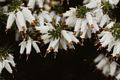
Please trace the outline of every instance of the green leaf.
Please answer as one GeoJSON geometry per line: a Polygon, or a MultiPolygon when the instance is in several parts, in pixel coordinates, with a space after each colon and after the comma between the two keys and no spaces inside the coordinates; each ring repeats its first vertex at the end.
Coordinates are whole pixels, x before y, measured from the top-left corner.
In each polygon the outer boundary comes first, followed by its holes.
{"type": "Polygon", "coordinates": [[[112,8],[111,3],[110,5],[108,1],[102,4],[103,8],[102,8],[104,13],[106,14],[110,13],[109,12],[112,8]]]}
{"type": "Polygon", "coordinates": [[[113,28],[111,29],[112,31],[112,33],[115,38],[116,39],[120,39],[120,23],[115,23],[113,28]]]}
{"type": "Polygon", "coordinates": [[[90,9],[89,9],[84,6],[78,6],[77,10],[76,15],[78,18],[84,18],[86,14],[86,13],[90,11],[90,9]]]}

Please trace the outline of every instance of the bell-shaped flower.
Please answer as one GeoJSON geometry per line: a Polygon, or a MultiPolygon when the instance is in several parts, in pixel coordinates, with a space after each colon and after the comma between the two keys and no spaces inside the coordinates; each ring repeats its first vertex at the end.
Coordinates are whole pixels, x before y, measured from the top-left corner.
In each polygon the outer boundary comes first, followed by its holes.
{"type": "Polygon", "coordinates": [[[7,28],[7,30],[11,28],[12,25],[15,20],[15,12],[11,12],[10,11],[9,16],[7,20],[6,30],[7,28]]]}
{"type": "Polygon", "coordinates": [[[87,31],[88,27],[87,24],[87,20],[85,19],[83,20],[82,21],[81,26],[81,30],[80,30],[82,33],[80,37],[83,38],[85,38],[87,31]]]}
{"type": "Polygon", "coordinates": [[[36,0],[36,4],[37,4],[39,8],[43,8],[43,6],[44,0],[36,0]]]}
{"type": "Polygon", "coordinates": [[[107,59],[106,57],[102,59],[96,66],[98,69],[102,70],[104,67],[108,62],[108,57],[107,59]]]}
{"type": "Polygon", "coordinates": [[[92,26],[95,31],[94,30],[94,34],[97,30],[98,32],[100,28],[99,27],[96,20],[93,20],[93,25],[92,26]]]}
{"type": "Polygon", "coordinates": [[[69,35],[73,42],[75,42],[77,45],[79,42],[79,41],[73,34],[73,32],[68,32],[69,35]]]}
{"type": "Polygon", "coordinates": [[[48,22],[52,22],[52,18],[51,17],[47,11],[42,11],[41,15],[42,15],[44,19],[48,22]]]}
{"type": "Polygon", "coordinates": [[[50,37],[52,36],[47,33],[43,35],[41,35],[41,38],[45,44],[49,43],[51,41],[50,37]]]}
{"type": "Polygon", "coordinates": [[[114,46],[115,45],[115,41],[113,41],[115,40],[111,41],[108,45],[107,51],[109,51],[110,52],[114,46]]]}
{"type": "Polygon", "coordinates": [[[59,38],[57,39],[53,39],[51,40],[49,45],[47,49],[48,52],[51,52],[51,50],[56,51],[58,51],[58,46],[59,48],[58,42],[59,44],[59,38]]]}
{"type": "Polygon", "coordinates": [[[12,67],[15,67],[16,65],[16,63],[14,61],[14,57],[10,54],[8,54],[8,56],[6,60],[7,61],[11,64],[12,67]]]}
{"type": "Polygon", "coordinates": [[[109,16],[106,14],[104,16],[103,14],[100,24],[99,25],[102,29],[105,25],[105,24],[109,22],[110,20],[109,16]]]}
{"type": "Polygon", "coordinates": [[[93,24],[93,20],[92,16],[90,12],[87,12],[86,14],[86,18],[88,22],[88,23],[91,27],[93,24]]]}
{"type": "Polygon", "coordinates": [[[23,54],[25,50],[26,46],[26,44],[27,44],[25,40],[24,40],[19,44],[20,48],[20,54],[23,54]]]}
{"type": "Polygon", "coordinates": [[[38,21],[40,26],[44,26],[45,22],[44,17],[40,14],[38,17],[38,21]]]}
{"type": "Polygon", "coordinates": [[[26,46],[26,53],[28,56],[31,52],[31,51],[32,47],[31,49],[32,43],[32,39],[30,37],[27,41],[26,46]]]}
{"type": "Polygon", "coordinates": [[[27,29],[25,20],[23,15],[21,11],[19,10],[16,14],[16,18],[21,28],[23,28],[26,33],[26,31],[27,29]]]}
{"type": "Polygon", "coordinates": [[[92,8],[96,8],[98,5],[97,1],[96,0],[92,0],[87,4],[85,5],[86,7],[92,9],[92,8]]]}
{"type": "Polygon", "coordinates": [[[106,32],[100,40],[100,41],[102,45],[102,47],[106,47],[108,44],[112,42],[114,38],[113,37],[111,32],[107,31],[106,32]]]}
{"type": "Polygon", "coordinates": [[[32,9],[34,9],[35,3],[36,0],[29,0],[27,6],[32,9]]]}
{"type": "Polygon", "coordinates": [[[25,20],[29,22],[30,24],[35,25],[35,19],[31,12],[27,7],[23,7],[22,10],[23,15],[25,20]]]}
{"type": "Polygon", "coordinates": [[[90,0],[83,0],[83,4],[86,4],[90,2],[90,0]]]}
{"type": "Polygon", "coordinates": [[[8,72],[12,74],[13,72],[13,71],[9,63],[5,60],[2,62],[4,63],[4,67],[8,72]]]}
{"type": "Polygon", "coordinates": [[[98,9],[93,10],[92,15],[93,13],[95,20],[98,22],[96,23],[100,23],[101,19],[103,15],[103,10],[100,8],[96,8],[98,9]]]}
{"type": "Polygon", "coordinates": [[[113,50],[112,56],[114,57],[119,54],[120,54],[120,41],[118,39],[115,43],[113,50]]]}
{"type": "Polygon", "coordinates": [[[41,52],[38,45],[37,46],[37,41],[32,41],[32,45],[36,52],[39,53],[41,52]]]}
{"type": "Polygon", "coordinates": [[[16,20],[16,24],[19,31],[20,32],[24,31],[23,27],[21,26],[18,20],[18,18],[14,19],[16,20]]]}
{"type": "Polygon", "coordinates": [[[82,19],[81,18],[77,18],[75,26],[74,31],[77,32],[80,30],[81,26],[82,19]]]}
{"type": "Polygon", "coordinates": [[[0,60],[0,74],[1,74],[4,67],[2,60],[1,62],[0,60]]]}
{"type": "Polygon", "coordinates": [[[59,23],[61,19],[61,17],[57,15],[56,14],[55,19],[56,23],[55,21],[56,25],[59,24],[59,23]]]}
{"type": "Polygon", "coordinates": [[[115,73],[117,69],[117,64],[114,60],[110,65],[110,71],[109,75],[111,76],[115,76],[115,73]]]}
{"type": "Polygon", "coordinates": [[[95,63],[97,63],[103,59],[105,57],[103,56],[105,55],[101,54],[97,56],[94,60],[95,63]]]}
{"type": "Polygon", "coordinates": [[[74,8],[70,8],[70,10],[65,12],[64,14],[63,12],[63,17],[68,17],[77,15],[76,14],[76,10],[78,9],[74,8]]]}
{"type": "Polygon", "coordinates": [[[110,69],[110,65],[109,64],[105,64],[107,65],[104,65],[102,72],[105,76],[109,76],[110,69]]]}
{"type": "Polygon", "coordinates": [[[12,74],[13,72],[12,68],[11,68],[10,64],[14,67],[15,67],[15,63],[13,59],[15,58],[11,55],[9,53],[8,56],[5,60],[4,58],[3,61],[0,61],[0,74],[2,71],[4,67],[8,72],[12,74]]]}
{"type": "Polygon", "coordinates": [[[61,38],[60,40],[60,44],[63,49],[66,50],[67,50],[67,41],[65,39],[61,38]]]}
{"type": "Polygon", "coordinates": [[[77,20],[76,16],[71,16],[66,19],[65,20],[66,25],[70,26],[74,26],[76,24],[76,20],[77,20]]]}
{"type": "Polygon", "coordinates": [[[67,43],[72,43],[72,39],[71,38],[66,30],[62,30],[61,33],[64,38],[69,42],[67,43]]]}

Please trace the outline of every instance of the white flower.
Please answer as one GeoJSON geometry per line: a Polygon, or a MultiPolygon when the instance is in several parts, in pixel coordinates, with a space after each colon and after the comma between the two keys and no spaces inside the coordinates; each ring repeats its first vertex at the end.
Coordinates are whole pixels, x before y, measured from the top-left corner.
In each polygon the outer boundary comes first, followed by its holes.
{"type": "Polygon", "coordinates": [[[104,75],[108,76],[110,71],[110,67],[109,64],[105,64],[107,65],[104,65],[102,72],[104,75]]]}
{"type": "Polygon", "coordinates": [[[115,74],[117,67],[117,63],[113,61],[110,65],[110,74],[109,72],[110,76],[115,76],[115,74]]]}
{"type": "Polygon", "coordinates": [[[65,50],[67,50],[67,41],[65,39],[61,38],[60,41],[61,47],[65,50]]]}
{"type": "Polygon", "coordinates": [[[103,28],[105,24],[109,22],[110,20],[109,16],[106,14],[104,16],[103,14],[101,21],[99,25],[102,29],[103,28]]]}
{"type": "Polygon", "coordinates": [[[19,32],[24,31],[20,24],[18,20],[18,18],[16,18],[16,24],[18,28],[19,32]]]}
{"type": "Polygon", "coordinates": [[[38,45],[37,44],[38,41],[35,41],[29,37],[28,40],[24,40],[19,44],[20,48],[20,54],[23,54],[26,48],[26,54],[29,55],[30,54],[32,50],[32,45],[34,49],[35,49],[36,53],[40,53],[40,50],[38,45]]]}
{"type": "Polygon", "coordinates": [[[38,41],[32,41],[32,45],[34,49],[35,49],[37,53],[40,53],[40,50],[36,42],[38,41]]]}
{"type": "Polygon", "coordinates": [[[51,17],[47,11],[42,11],[41,15],[42,15],[47,22],[52,22],[52,18],[51,17]]]}
{"type": "Polygon", "coordinates": [[[44,0],[29,0],[28,4],[27,5],[29,8],[34,9],[34,8],[36,4],[39,8],[43,8],[43,6],[44,0]]]}
{"type": "Polygon", "coordinates": [[[65,20],[66,25],[70,26],[74,26],[76,23],[77,18],[75,16],[71,16],[66,19],[65,20]]]}
{"type": "Polygon", "coordinates": [[[90,26],[93,25],[93,20],[92,16],[90,12],[87,12],[86,14],[86,18],[88,22],[88,23],[90,26]]]}
{"type": "Polygon", "coordinates": [[[37,4],[39,8],[43,8],[43,6],[44,0],[36,0],[36,4],[37,4]]]}
{"type": "Polygon", "coordinates": [[[32,40],[30,37],[27,41],[26,48],[26,53],[28,56],[31,52],[32,40]]]}
{"type": "Polygon", "coordinates": [[[49,43],[51,39],[49,38],[52,36],[47,33],[43,35],[42,34],[41,39],[43,39],[43,41],[45,44],[49,43]]]}
{"type": "Polygon", "coordinates": [[[91,29],[88,27],[86,34],[87,39],[88,38],[91,38],[92,34],[91,36],[91,29]]]}
{"type": "Polygon", "coordinates": [[[39,14],[38,19],[40,26],[44,26],[45,20],[44,22],[44,18],[41,14],[40,16],[39,14]]]}
{"type": "Polygon", "coordinates": [[[80,30],[82,33],[83,34],[79,37],[84,38],[85,38],[87,31],[88,27],[87,24],[87,20],[85,19],[83,20],[82,21],[81,26],[81,30],[80,30]]]}
{"type": "Polygon", "coordinates": [[[99,27],[96,20],[93,20],[93,29],[95,30],[94,33],[97,31],[99,31],[100,28],[99,27]]]}
{"type": "Polygon", "coordinates": [[[108,63],[108,59],[106,57],[102,59],[96,66],[98,69],[102,70],[107,63],[108,63]]]}
{"type": "Polygon", "coordinates": [[[90,1],[88,4],[84,5],[88,8],[96,8],[98,5],[96,0],[94,0],[90,1]]]}
{"type": "Polygon", "coordinates": [[[102,38],[101,37],[100,41],[102,45],[102,47],[106,47],[108,44],[112,42],[114,38],[113,37],[111,32],[107,31],[106,31],[102,38]]]}
{"type": "Polygon", "coordinates": [[[92,14],[95,16],[96,17],[94,17],[98,24],[99,22],[100,24],[101,19],[103,15],[103,10],[100,8],[96,8],[98,9],[93,10],[92,14]]]}
{"type": "Polygon", "coordinates": [[[56,25],[59,24],[59,23],[61,19],[61,17],[57,15],[56,15],[55,19],[56,17],[56,23],[55,21],[56,25]]]}
{"type": "Polygon", "coordinates": [[[40,27],[36,27],[35,26],[36,30],[41,30],[39,31],[43,34],[48,32],[49,30],[48,26],[38,26],[40,27]]]}
{"type": "Polygon", "coordinates": [[[64,38],[69,42],[67,43],[72,43],[72,39],[71,38],[66,30],[62,30],[61,33],[64,38]]]}
{"type": "Polygon", "coordinates": [[[80,18],[79,17],[76,21],[76,22],[75,26],[74,31],[77,32],[80,30],[81,26],[82,19],[80,18]]]}
{"type": "Polygon", "coordinates": [[[10,54],[8,54],[8,56],[6,60],[10,63],[12,67],[16,67],[14,66],[16,65],[14,61],[14,57],[10,54]]]}
{"type": "Polygon", "coordinates": [[[46,11],[50,11],[51,10],[51,6],[47,4],[44,4],[44,8],[46,11]]]}
{"type": "Polygon", "coordinates": [[[59,43],[58,45],[59,41],[59,37],[58,39],[52,39],[50,43],[48,48],[47,49],[48,53],[49,51],[50,53],[53,48],[53,51],[57,52],[58,51],[59,43]]]}
{"type": "Polygon", "coordinates": [[[85,4],[89,3],[90,0],[83,0],[83,4],[85,4]]]}
{"type": "Polygon", "coordinates": [[[64,14],[63,12],[63,17],[66,17],[75,16],[76,12],[77,9],[75,8],[70,8],[70,10],[65,12],[64,14]]]}
{"type": "Polygon", "coordinates": [[[34,9],[35,3],[36,0],[29,0],[29,1],[27,5],[29,8],[34,9]]]}
{"type": "Polygon", "coordinates": [[[25,50],[26,46],[26,44],[27,44],[25,40],[24,40],[19,44],[20,48],[20,54],[23,54],[25,50]]]}
{"type": "Polygon", "coordinates": [[[59,46],[59,42],[58,42],[55,47],[54,50],[54,52],[58,52],[59,46]]]}
{"type": "Polygon", "coordinates": [[[0,75],[4,67],[4,65],[2,61],[0,61],[0,75]]]}
{"type": "Polygon", "coordinates": [[[109,0],[109,3],[112,5],[117,5],[119,2],[119,0],[109,0]]]}
{"type": "Polygon", "coordinates": [[[23,7],[22,10],[22,12],[26,21],[27,21],[31,24],[34,24],[35,26],[35,19],[31,12],[27,7],[23,7]]]}
{"type": "Polygon", "coordinates": [[[110,52],[115,44],[115,43],[114,39],[113,41],[111,41],[108,45],[107,51],[109,51],[110,52]]]}
{"type": "Polygon", "coordinates": [[[103,59],[105,57],[103,56],[105,55],[101,54],[97,56],[94,60],[95,63],[97,63],[103,59]]]}
{"type": "Polygon", "coordinates": [[[120,41],[118,39],[115,43],[113,50],[112,56],[114,57],[118,54],[120,54],[120,41]]]}
{"type": "Polygon", "coordinates": [[[13,72],[11,67],[9,63],[5,60],[3,61],[5,69],[10,73],[12,74],[12,72],[13,72]]]}
{"type": "Polygon", "coordinates": [[[8,57],[2,61],[0,61],[0,74],[2,71],[4,67],[8,72],[12,74],[13,72],[12,68],[11,68],[10,64],[14,67],[15,67],[15,63],[13,59],[13,56],[9,54],[8,53],[8,57]]]}
{"type": "Polygon", "coordinates": [[[26,25],[26,23],[23,15],[21,11],[19,10],[16,14],[16,18],[21,28],[22,28],[26,31],[27,30],[26,25]]]}
{"type": "Polygon", "coordinates": [[[69,35],[73,42],[77,43],[75,44],[79,43],[79,41],[73,34],[73,32],[68,32],[69,35]]]}
{"type": "Polygon", "coordinates": [[[10,11],[9,16],[7,20],[7,22],[6,29],[10,29],[12,25],[15,20],[15,12],[11,12],[10,11]]]}

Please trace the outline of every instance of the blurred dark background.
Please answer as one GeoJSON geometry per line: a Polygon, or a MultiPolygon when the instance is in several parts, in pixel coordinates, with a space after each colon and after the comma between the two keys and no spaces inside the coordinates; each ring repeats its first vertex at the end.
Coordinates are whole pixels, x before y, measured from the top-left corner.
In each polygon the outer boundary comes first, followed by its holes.
{"type": "MultiPolygon", "coordinates": [[[[88,39],[85,40],[84,45],[85,46],[75,45],[76,49],[74,50],[70,50],[66,51],[60,50],[56,57],[56,59],[54,59],[54,54],[52,53],[48,54],[46,58],[41,57],[41,55],[40,54],[36,54],[34,50],[32,52],[29,57],[29,59],[30,60],[26,61],[26,56],[24,53],[19,59],[19,51],[18,42],[15,42],[15,32],[14,30],[10,30],[6,35],[5,30],[5,25],[3,22],[2,18],[0,18],[0,47],[8,46],[14,48],[14,55],[16,64],[16,68],[13,68],[14,72],[14,74],[10,74],[4,69],[2,74],[0,75],[6,80],[113,80],[108,78],[107,78],[103,75],[102,74],[100,70],[99,72],[96,68],[94,63],[93,62],[94,58],[98,55],[97,50],[93,43],[94,43],[92,40],[88,39]]],[[[74,7],[78,5],[82,5],[82,0],[69,0],[69,6],[66,1],[67,0],[64,0],[64,2],[63,6],[64,6],[66,10],[70,7],[74,7]]],[[[120,7],[118,3],[118,7],[111,12],[117,19],[118,22],[120,18],[119,14],[120,14],[119,6],[120,7]]],[[[44,53],[47,46],[43,45],[41,47],[41,52],[44,53]]],[[[6,3],[1,3],[2,6],[8,4],[8,2],[6,3]]]]}

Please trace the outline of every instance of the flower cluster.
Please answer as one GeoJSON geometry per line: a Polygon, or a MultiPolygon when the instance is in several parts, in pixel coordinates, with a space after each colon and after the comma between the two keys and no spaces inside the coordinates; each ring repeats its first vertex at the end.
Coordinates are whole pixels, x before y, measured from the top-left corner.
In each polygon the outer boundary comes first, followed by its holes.
{"type": "Polygon", "coordinates": [[[0,48],[0,73],[2,73],[2,70],[5,68],[8,72],[12,74],[13,72],[12,67],[11,69],[11,65],[13,67],[15,67],[15,65],[16,65],[14,61],[14,57],[10,54],[7,53],[9,53],[8,50],[7,50],[4,48],[0,48]]]}
{"type": "MultiPolygon", "coordinates": [[[[114,58],[119,56],[120,52],[120,47],[119,49],[120,44],[119,35],[119,30],[120,25],[114,20],[110,18],[109,14],[110,10],[114,9],[118,3],[120,1],[118,0],[84,0],[83,2],[83,6],[78,6],[75,8],[71,7],[70,10],[67,11],[63,13],[62,14],[60,10],[60,13],[55,10],[55,6],[60,4],[60,1],[50,0],[28,0],[27,5],[23,4],[22,3],[15,7],[13,11],[6,13],[9,15],[7,20],[6,31],[8,31],[13,26],[14,20],[16,23],[16,25],[18,29],[22,36],[22,42],[19,44],[20,48],[20,54],[22,54],[26,51],[27,56],[30,55],[30,54],[32,50],[32,46],[35,50],[37,54],[41,52],[39,48],[40,46],[36,43],[40,43],[39,41],[34,39],[31,35],[30,32],[37,31],[40,33],[39,37],[41,38],[44,44],[44,45],[48,44],[48,46],[46,50],[47,53],[51,52],[56,53],[60,50],[58,49],[63,49],[67,52],[67,49],[75,49],[74,44],[74,43],[77,44],[81,42],[78,38],[80,38],[80,40],[83,40],[87,38],[92,38],[92,34],[96,34],[98,38],[98,40],[101,45],[100,47],[102,47],[106,48],[109,53],[112,52],[110,59],[107,54],[107,56],[100,54],[93,62],[97,63],[96,67],[101,70],[106,76],[116,76],[116,79],[120,80],[120,74],[117,70],[119,64],[114,60],[112,59],[111,61],[111,57],[114,58]]],[[[63,9],[62,6],[58,6],[62,8],[59,9],[63,9]]],[[[7,70],[11,73],[10,71],[11,69],[7,70]]],[[[6,64],[6,62],[3,63],[6,64]]],[[[4,62],[0,63],[1,64],[4,62]]]]}

